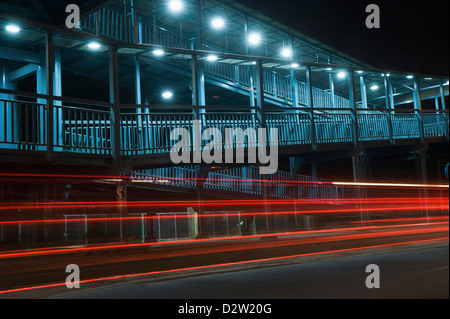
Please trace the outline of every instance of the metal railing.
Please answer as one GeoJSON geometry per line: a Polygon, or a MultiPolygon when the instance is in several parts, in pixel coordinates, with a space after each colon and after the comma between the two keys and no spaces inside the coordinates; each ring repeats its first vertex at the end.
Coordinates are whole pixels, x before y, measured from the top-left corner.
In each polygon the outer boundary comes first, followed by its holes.
{"type": "MultiPolygon", "coordinates": [[[[328,180],[308,176],[280,171],[268,176],[261,175],[258,167],[254,166],[246,166],[208,172],[207,177],[203,184],[204,189],[215,191],[222,191],[247,194],[258,196],[264,196],[264,187],[266,187],[266,195],[273,198],[288,199],[296,199],[316,201],[329,204],[339,204],[339,199],[351,198],[354,190],[341,186],[333,185],[328,180]]],[[[138,170],[134,171],[131,178],[131,182],[194,189],[198,186],[199,181],[196,177],[196,173],[195,168],[178,166],[176,167],[156,168],[152,169],[138,170]]]]}
{"type": "MultiPolygon", "coordinates": [[[[257,135],[248,137],[239,145],[238,140],[230,135],[238,129],[254,134],[259,128],[266,128],[266,143],[276,143],[280,147],[300,145],[344,143],[355,141],[356,124],[359,142],[441,138],[448,137],[449,127],[449,117],[447,111],[387,110],[375,110],[359,109],[355,112],[350,109],[323,108],[319,109],[284,107],[265,107],[264,126],[259,121],[257,108],[248,106],[244,107],[204,106],[204,112],[193,106],[177,106],[123,105],[117,122],[120,142],[120,151],[122,156],[146,155],[170,152],[172,148],[179,140],[178,136],[171,137],[171,133],[178,128],[186,131],[189,136],[188,142],[194,141],[194,119],[198,120],[200,133],[209,127],[219,131],[222,139],[219,143],[223,145],[226,140],[233,141],[233,148],[248,147],[248,141],[255,141],[254,147],[258,147],[257,135]],[[278,132],[278,141],[271,140],[275,128],[278,132]]],[[[113,152],[112,104],[78,99],[54,97],[50,98],[45,95],[0,89],[0,149],[10,149],[78,153],[111,156],[113,152]],[[53,101],[50,114],[48,101],[53,101]],[[49,134],[49,126],[53,128],[49,134]]],[[[186,143],[184,150],[192,151],[192,143],[186,143]]],[[[215,144],[205,139],[202,146],[215,144]]]]}
{"type": "Polygon", "coordinates": [[[426,138],[437,137],[443,137],[447,135],[448,129],[448,125],[449,117],[444,112],[440,111],[435,111],[428,113],[423,113],[422,115],[423,121],[424,135],[426,138]]]}
{"type": "Polygon", "coordinates": [[[8,149],[35,150],[43,151],[47,150],[47,133],[46,126],[48,114],[47,99],[33,95],[22,94],[19,96],[11,96],[7,98],[0,98],[0,119],[2,119],[2,123],[0,123],[0,148],[8,149]]]}
{"type": "Polygon", "coordinates": [[[54,151],[78,153],[103,154],[110,155],[112,151],[111,138],[111,116],[109,103],[101,104],[90,101],[86,102],[74,99],[61,98],[55,97],[53,108],[54,148],[54,151]]]}
{"type": "Polygon", "coordinates": [[[357,116],[358,120],[358,126],[359,140],[362,141],[388,140],[392,137],[390,135],[389,120],[389,116],[388,112],[374,111],[360,111],[357,116]]]}

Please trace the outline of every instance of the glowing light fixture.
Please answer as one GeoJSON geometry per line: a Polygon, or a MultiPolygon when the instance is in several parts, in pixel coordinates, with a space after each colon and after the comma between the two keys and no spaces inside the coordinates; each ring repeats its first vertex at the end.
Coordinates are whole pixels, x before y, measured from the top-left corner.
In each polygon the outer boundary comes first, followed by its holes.
{"type": "Polygon", "coordinates": [[[170,91],[165,91],[162,93],[162,97],[165,99],[171,99],[173,97],[173,93],[170,91]]]}
{"type": "Polygon", "coordinates": [[[297,63],[292,63],[291,66],[291,68],[298,68],[300,65],[297,63]]]}
{"type": "Polygon", "coordinates": [[[379,86],[377,85],[373,85],[369,88],[373,91],[374,91],[378,90],[379,86]]]}
{"type": "Polygon", "coordinates": [[[345,72],[339,72],[337,75],[338,78],[343,79],[347,76],[347,73],[345,72]]]}
{"type": "Polygon", "coordinates": [[[161,49],[156,49],[152,51],[153,55],[157,56],[161,56],[164,55],[165,52],[161,49]]]}
{"type": "Polygon", "coordinates": [[[411,79],[415,76],[409,75],[405,77],[408,79],[411,79]]]}
{"type": "Polygon", "coordinates": [[[182,1],[178,0],[171,0],[168,5],[169,5],[170,10],[174,12],[179,12],[183,9],[184,5],[182,1]]]}
{"type": "Polygon", "coordinates": [[[286,48],[283,48],[281,52],[281,56],[284,58],[288,58],[292,57],[292,53],[293,53],[291,48],[284,47],[286,48]]]}
{"type": "Polygon", "coordinates": [[[211,22],[211,26],[215,29],[223,29],[225,26],[225,21],[224,19],[220,17],[215,17],[211,22]]]}
{"type": "Polygon", "coordinates": [[[248,38],[249,44],[253,45],[257,45],[260,44],[261,40],[261,36],[257,33],[254,33],[250,34],[248,38]]]}
{"type": "Polygon", "coordinates": [[[97,42],[91,42],[88,44],[88,48],[92,50],[97,50],[101,48],[101,45],[97,42]]]}
{"type": "Polygon", "coordinates": [[[210,55],[206,57],[207,61],[212,62],[214,62],[218,60],[218,57],[215,55],[210,55]]]}
{"type": "Polygon", "coordinates": [[[22,29],[18,26],[14,24],[8,24],[5,28],[9,33],[16,34],[20,32],[21,30],[22,29]]]}

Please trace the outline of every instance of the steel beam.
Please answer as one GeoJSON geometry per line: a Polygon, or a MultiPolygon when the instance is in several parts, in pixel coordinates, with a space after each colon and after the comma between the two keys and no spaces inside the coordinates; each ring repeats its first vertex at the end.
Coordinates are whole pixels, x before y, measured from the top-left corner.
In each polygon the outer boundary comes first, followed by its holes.
{"type": "Polygon", "coordinates": [[[109,80],[110,102],[112,105],[110,109],[110,118],[111,140],[112,155],[115,166],[120,166],[121,162],[121,152],[120,129],[120,110],[119,87],[118,57],[117,46],[111,45],[109,49],[109,80]]]}

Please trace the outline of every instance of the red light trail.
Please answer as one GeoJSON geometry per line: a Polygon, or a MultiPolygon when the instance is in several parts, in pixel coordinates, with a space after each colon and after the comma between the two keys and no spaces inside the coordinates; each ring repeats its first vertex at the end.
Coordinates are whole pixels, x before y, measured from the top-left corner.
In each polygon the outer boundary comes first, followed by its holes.
{"type": "MultiPolygon", "coordinates": [[[[82,247],[69,247],[61,246],[60,248],[52,247],[41,249],[8,252],[0,253],[0,259],[26,257],[42,255],[59,254],[114,249],[121,249],[141,247],[169,245],[174,244],[199,243],[209,243],[226,241],[230,241],[265,238],[288,236],[309,235],[329,233],[336,233],[350,231],[375,231],[388,230],[392,228],[421,226],[424,224],[406,224],[402,225],[368,226],[333,228],[317,230],[290,232],[284,232],[239,236],[221,237],[213,238],[166,241],[142,243],[126,244],[122,245],[118,244],[98,246],[82,247]]],[[[383,236],[395,236],[405,234],[414,234],[434,232],[448,231],[448,226],[446,227],[440,227],[427,230],[418,229],[386,232],[382,233],[383,236]]],[[[348,237],[336,234],[334,236],[322,237],[309,243],[316,243],[322,240],[327,241],[369,238],[380,236],[375,233],[368,234],[359,234],[348,237]]],[[[426,226],[448,225],[448,222],[428,222],[426,226]]],[[[264,245],[259,248],[264,248],[264,245]]]]}
{"type": "MultiPolygon", "coordinates": [[[[324,255],[328,254],[364,250],[385,247],[401,246],[411,244],[430,242],[445,241],[450,238],[447,237],[438,238],[425,240],[409,241],[385,244],[351,248],[332,250],[317,252],[299,254],[286,256],[265,258],[235,262],[223,263],[210,265],[164,270],[122,275],[98,278],[83,280],[76,282],[81,284],[119,279],[132,278],[164,274],[177,273],[195,270],[203,270],[217,268],[228,267],[238,265],[253,264],[271,261],[277,261],[295,258],[318,255],[324,255]]],[[[40,289],[65,286],[66,282],[64,282],[49,284],[26,287],[10,289],[0,291],[0,294],[4,294],[18,292],[40,289]]]]}

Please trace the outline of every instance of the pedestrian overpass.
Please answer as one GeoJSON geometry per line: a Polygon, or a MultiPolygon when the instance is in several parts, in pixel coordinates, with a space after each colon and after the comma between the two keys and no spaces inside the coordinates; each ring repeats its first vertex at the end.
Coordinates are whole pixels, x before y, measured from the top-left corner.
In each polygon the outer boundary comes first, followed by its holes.
{"type": "Polygon", "coordinates": [[[369,150],[406,147],[423,151],[431,144],[447,143],[449,135],[448,92],[448,77],[416,74],[375,69],[344,54],[332,50],[293,30],[288,30],[276,23],[270,24],[264,17],[230,1],[193,1],[188,15],[176,19],[164,13],[162,1],[153,1],[151,10],[137,3],[112,1],[83,13],[80,27],[74,30],[4,15],[0,21],[2,43],[0,47],[0,62],[2,77],[0,88],[0,145],[2,160],[9,161],[91,165],[112,165],[132,170],[171,166],[170,151],[175,142],[170,139],[170,132],[177,128],[186,128],[193,140],[193,122],[200,121],[201,129],[216,128],[225,136],[225,129],[266,128],[268,146],[276,142],[281,156],[287,159],[347,151],[344,156],[359,156],[369,150]],[[220,35],[210,29],[208,20],[226,14],[227,32],[220,35]],[[263,30],[265,35],[264,45],[256,45],[252,40],[253,30],[263,30]],[[20,25],[20,32],[13,33],[6,31],[11,23],[20,25]],[[80,81],[82,89],[73,89],[80,81]],[[276,129],[278,141],[272,141],[276,129]],[[198,21],[190,24],[182,19],[198,21]]]}

